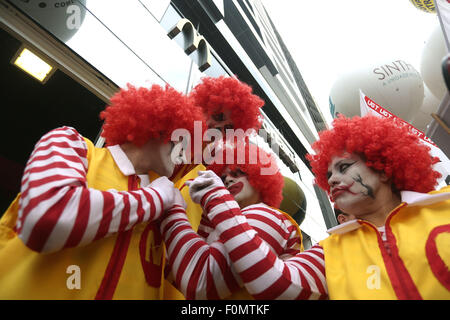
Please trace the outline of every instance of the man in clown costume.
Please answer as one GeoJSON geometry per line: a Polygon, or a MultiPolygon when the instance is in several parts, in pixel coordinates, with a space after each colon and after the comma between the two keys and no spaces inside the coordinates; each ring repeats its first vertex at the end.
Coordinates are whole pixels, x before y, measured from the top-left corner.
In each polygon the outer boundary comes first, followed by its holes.
{"type": "MultiPolygon", "coordinates": [[[[221,76],[217,78],[209,77],[204,77],[198,85],[194,87],[189,96],[193,103],[201,108],[205,116],[207,128],[219,130],[222,136],[225,141],[227,129],[239,130],[240,129],[247,133],[253,130],[256,132],[261,128],[262,122],[262,116],[260,110],[265,102],[252,93],[252,88],[248,85],[234,78],[221,76]]],[[[204,164],[198,164],[183,165],[177,166],[171,180],[175,182],[175,186],[181,189],[183,196],[187,203],[187,215],[195,231],[199,225],[202,211],[200,207],[191,201],[189,196],[188,189],[183,187],[185,182],[196,177],[198,171],[206,170],[204,164]]],[[[214,143],[204,143],[202,148],[214,148],[214,143]]]]}
{"type": "MultiPolygon", "coordinates": [[[[236,130],[240,129],[248,133],[252,129],[256,131],[259,130],[262,124],[262,116],[260,110],[264,104],[264,101],[254,94],[251,87],[238,79],[231,77],[220,76],[216,78],[212,77],[204,77],[199,84],[197,84],[189,94],[189,98],[202,109],[206,120],[207,129],[217,129],[225,140],[226,136],[226,129],[232,129],[236,130]]],[[[193,229],[197,231],[202,215],[202,208],[190,199],[189,190],[185,182],[193,179],[198,176],[198,172],[206,170],[205,165],[203,163],[197,163],[185,164],[177,166],[171,179],[174,183],[176,187],[180,189],[187,206],[186,213],[193,229]]],[[[166,285],[164,299],[184,299],[184,296],[170,285],[166,285]]],[[[203,151],[211,147],[214,151],[214,145],[217,145],[218,141],[208,143],[203,143],[201,152],[203,161],[203,151]]],[[[191,162],[195,162],[193,151],[191,162]]]]}
{"type": "Polygon", "coordinates": [[[349,119],[342,117],[334,120],[332,129],[320,133],[320,139],[312,146],[315,154],[309,156],[317,184],[329,193],[337,208],[348,214],[353,215],[357,218],[329,230],[330,236],[307,250],[285,260],[275,254],[260,234],[252,227],[251,222],[239,208],[238,204],[230,199],[230,194],[219,177],[213,175],[206,181],[200,177],[191,183],[191,188],[197,185],[198,194],[194,196],[208,211],[207,216],[229,256],[233,268],[239,275],[249,293],[256,299],[436,299],[450,299],[449,263],[450,259],[450,190],[448,186],[438,191],[433,191],[440,174],[431,167],[437,160],[430,156],[428,147],[420,143],[418,137],[391,119],[368,116],[349,119]]]}
{"type": "MultiPolygon", "coordinates": [[[[219,192],[229,201],[236,201],[251,226],[265,242],[273,253],[281,259],[287,259],[294,256],[301,251],[301,232],[296,222],[287,214],[277,209],[282,201],[283,177],[277,168],[275,158],[253,144],[248,144],[242,147],[228,147],[217,155],[215,160],[226,153],[233,154],[234,161],[224,164],[223,158],[207,167],[208,171],[200,171],[198,177],[193,181],[186,182],[190,185],[190,193],[194,201],[200,203],[201,196],[208,197],[203,192],[202,187],[217,178],[220,182],[221,187],[207,192],[219,192]]],[[[204,213],[197,233],[192,229],[182,205],[176,205],[168,211],[161,224],[161,231],[167,248],[169,264],[172,270],[176,285],[188,299],[251,299],[242,282],[234,269],[230,264],[230,258],[218,236],[207,216],[211,206],[202,202],[204,213]]]]}
{"type": "Polygon", "coordinates": [[[130,86],[126,89],[122,89],[111,98],[111,104],[100,115],[105,121],[102,134],[108,147],[98,148],[72,128],[64,127],[50,131],[38,141],[29,159],[23,175],[21,192],[0,221],[0,299],[160,299],[163,295],[164,248],[157,221],[181,195],[168,178],[172,175],[174,167],[171,156],[174,145],[170,140],[173,131],[182,127],[193,133],[194,121],[203,121],[203,112],[185,96],[168,86],[164,88],[154,84],[150,89],[130,86]]]}

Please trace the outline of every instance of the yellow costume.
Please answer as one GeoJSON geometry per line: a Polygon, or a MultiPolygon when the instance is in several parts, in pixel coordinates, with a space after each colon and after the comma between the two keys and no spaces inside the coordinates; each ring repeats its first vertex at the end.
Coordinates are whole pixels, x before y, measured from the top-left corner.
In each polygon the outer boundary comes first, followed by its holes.
{"type": "Polygon", "coordinates": [[[376,227],[367,221],[355,220],[334,228],[330,230],[331,236],[319,243],[324,248],[326,278],[330,299],[450,299],[450,275],[449,271],[450,255],[450,187],[446,187],[438,191],[430,192],[429,195],[409,192],[415,200],[401,204],[390,213],[387,219],[385,228],[389,250],[385,248],[381,236],[376,227]]]}
{"type": "MultiPolygon", "coordinates": [[[[18,197],[0,220],[0,299],[161,299],[163,292],[162,284],[164,261],[164,248],[159,231],[159,226],[155,223],[141,223],[131,230],[100,239],[84,246],[68,248],[52,253],[38,253],[25,246],[14,230],[18,209],[18,197]]],[[[100,190],[114,189],[120,191],[138,188],[136,176],[127,176],[122,173],[108,149],[94,147],[91,141],[85,139],[88,147],[88,168],[87,179],[88,187],[100,190]]]]}

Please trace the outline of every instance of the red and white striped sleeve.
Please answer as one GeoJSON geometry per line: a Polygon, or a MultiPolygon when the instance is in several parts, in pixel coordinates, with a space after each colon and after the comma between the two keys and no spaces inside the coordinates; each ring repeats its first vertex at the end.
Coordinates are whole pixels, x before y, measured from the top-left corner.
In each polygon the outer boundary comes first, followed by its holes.
{"type": "Polygon", "coordinates": [[[210,299],[223,299],[242,287],[243,285],[236,273],[230,267],[231,262],[223,245],[220,241],[214,241],[208,244],[203,237],[194,232],[187,218],[185,210],[179,206],[175,206],[168,211],[161,223],[161,230],[166,246],[168,261],[174,279],[175,285],[185,296],[188,299],[195,299],[199,300],[210,299]]]}
{"type": "Polygon", "coordinates": [[[229,255],[235,269],[244,283],[248,292],[257,299],[324,299],[328,296],[325,275],[325,266],[323,249],[317,245],[286,260],[280,259],[261,238],[255,230],[248,222],[245,216],[231,204],[230,196],[226,194],[220,197],[207,195],[202,200],[208,213],[208,218],[215,227],[229,255]]]}
{"type": "MultiPolygon", "coordinates": [[[[169,264],[175,279],[175,284],[185,295],[189,299],[212,299],[225,298],[233,292],[243,286],[242,281],[232,266],[230,258],[223,243],[219,238],[217,231],[213,229],[214,225],[208,220],[207,216],[203,215],[198,233],[194,233],[183,208],[178,207],[170,210],[161,223],[161,232],[166,243],[169,264]]],[[[300,252],[300,236],[295,226],[280,212],[261,203],[246,208],[242,211],[251,227],[267,245],[276,256],[285,259],[289,258],[300,252]]],[[[228,201],[226,206],[221,206],[225,210],[229,210],[230,206],[236,212],[240,212],[240,208],[226,189],[214,190],[214,196],[220,196],[228,201]]],[[[237,250],[229,254],[238,257],[241,253],[237,250]]]]}
{"type": "Polygon", "coordinates": [[[21,239],[30,249],[40,252],[50,252],[86,244],[98,239],[106,237],[114,233],[128,230],[140,222],[157,220],[162,214],[164,202],[167,196],[162,189],[148,187],[129,192],[112,190],[104,191],[88,188],[86,177],[88,166],[87,153],[88,149],[85,140],[75,129],[68,127],[62,127],[51,131],[42,137],[35,147],[27,163],[22,180],[21,193],[16,231],[21,239]]]}
{"type": "Polygon", "coordinates": [[[205,239],[207,239],[210,234],[214,231],[214,227],[210,221],[208,219],[205,212],[203,212],[201,218],[197,232],[197,233],[205,239]]]}
{"type": "MultiPolygon", "coordinates": [[[[268,206],[263,203],[259,203],[245,208],[241,211],[245,216],[250,226],[257,232],[258,236],[268,244],[272,251],[276,253],[279,258],[286,259],[300,252],[301,248],[301,237],[295,225],[280,212],[268,206]]],[[[209,223],[214,227],[211,222],[209,223]]]]}

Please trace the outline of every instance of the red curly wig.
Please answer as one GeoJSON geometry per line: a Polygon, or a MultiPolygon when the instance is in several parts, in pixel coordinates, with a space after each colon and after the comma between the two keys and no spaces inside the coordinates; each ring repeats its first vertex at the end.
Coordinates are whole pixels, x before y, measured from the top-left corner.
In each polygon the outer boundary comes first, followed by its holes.
{"type": "Polygon", "coordinates": [[[215,114],[222,113],[228,110],[231,112],[231,119],[233,123],[234,129],[242,129],[245,131],[252,128],[258,131],[262,124],[263,117],[259,109],[264,105],[264,101],[256,95],[252,93],[252,88],[248,85],[234,78],[221,76],[217,78],[209,77],[202,78],[202,82],[195,87],[190,94],[190,97],[201,107],[208,118],[215,114]]]}
{"type": "Polygon", "coordinates": [[[193,136],[194,121],[202,121],[202,127],[204,123],[204,116],[201,108],[192,103],[192,101],[184,95],[167,85],[165,89],[158,85],[153,85],[150,89],[141,87],[137,88],[129,84],[126,89],[122,89],[111,98],[111,103],[105,110],[100,113],[100,118],[105,120],[102,135],[106,140],[107,145],[124,144],[122,143],[130,142],[138,146],[142,146],[150,139],[161,139],[166,142],[170,140],[172,132],[180,127],[188,130],[193,136]]]}
{"type": "Polygon", "coordinates": [[[319,133],[319,140],[312,145],[315,155],[307,155],[316,178],[317,185],[329,193],[330,189],[327,177],[328,167],[333,156],[338,156],[345,152],[358,154],[366,160],[366,165],[379,172],[384,172],[391,181],[398,191],[407,190],[425,193],[433,190],[441,174],[433,170],[432,165],[440,160],[432,157],[429,153],[430,148],[419,142],[419,138],[409,132],[407,128],[390,119],[371,116],[347,118],[341,116],[333,121],[333,128],[319,133]]]}
{"type": "Polygon", "coordinates": [[[212,170],[220,177],[228,167],[232,171],[238,169],[245,173],[251,186],[259,192],[261,199],[264,203],[278,209],[283,198],[282,193],[284,185],[284,179],[277,166],[275,157],[253,144],[246,144],[244,148],[234,147],[235,148],[227,147],[223,150],[223,162],[226,162],[225,152],[233,152],[234,156],[234,160],[232,164],[222,164],[216,161],[207,167],[207,170],[212,170]],[[275,169],[275,173],[270,175],[265,175],[261,173],[261,168],[271,168],[271,166],[275,169]],[[245,151],[243,159],[237,157],[239,149],[245,151]],[[238,160],[243,163],[244,164],[239,164],[238,160]]]}

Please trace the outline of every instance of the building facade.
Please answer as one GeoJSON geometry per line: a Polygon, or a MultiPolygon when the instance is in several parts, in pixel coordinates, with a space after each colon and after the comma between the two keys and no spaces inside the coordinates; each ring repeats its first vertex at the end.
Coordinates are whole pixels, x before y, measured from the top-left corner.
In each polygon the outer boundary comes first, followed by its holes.
{"type": "Polygon", "coordinates": [[[296,183],[304,195],[304,205],[299,204],[301,226],[307,246],[327,237],[326,230],[336,224],[332,208],[326,194],[314,185],[306,154],[312,152],[311,145],[318,137],[318,131],[325,129],[326,124],[289,52],[261,2],[257,0],[157,0],[96,0],[40,1],[0,0],[0,26],[5,58],[10,60],[16,51],[25,46],[57,69],[43,85],[8,63],[2,64],[2,86],[8,96],[7,107],[15,108],[15,112],[2,122],[4,134],[10,133],[9,141],[4,146],[0,159],[3,165],[2,174],[10,178],[1,184],[2,202],[2,213],[20,187],[20,175],[33,145],[42,134],[58,126],[65,125],[73,126],[99,146],[104,142],[99,137],[101,126],[98,115],[113,94],[128,83],[138,86],[148,86],[152,84],[168,84],[187,94],[204,76],[234,76],[252,86],[254,92],[265,101],[263,126],[265,134],[256,140],[265,140],[268,147],[277,149],[282,174],[296,183]],[[21,130],[21,135],[11,133],[21,130]]]}

